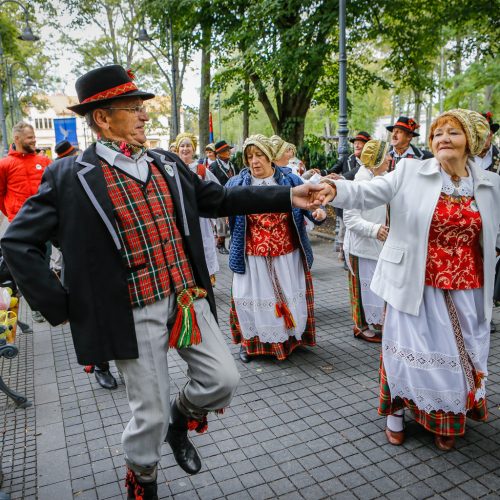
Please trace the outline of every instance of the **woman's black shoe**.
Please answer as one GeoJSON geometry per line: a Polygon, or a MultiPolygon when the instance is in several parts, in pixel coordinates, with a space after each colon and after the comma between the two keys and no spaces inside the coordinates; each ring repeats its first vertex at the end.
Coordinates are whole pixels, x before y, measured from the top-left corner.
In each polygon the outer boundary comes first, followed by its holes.
{"type": "Polygon", "coordinates": [[[242,362],[245,363],[249,363],[251,360],[251,358],[248,353],[246,349],[243,345],[241,345],[239,353],[239,357],[242,362]]]}

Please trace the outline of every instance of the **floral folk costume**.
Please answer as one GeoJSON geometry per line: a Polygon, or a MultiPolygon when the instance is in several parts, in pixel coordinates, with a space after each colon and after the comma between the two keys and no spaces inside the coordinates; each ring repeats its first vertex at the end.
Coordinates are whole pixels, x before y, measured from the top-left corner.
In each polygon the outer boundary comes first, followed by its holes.
{"type": "MultiPolygon", "coordinates": [[[[490,325],[482,312],[486,307],[483,291],[484,281],[483,256],[481,245],[482,220],[475,198],[476,187],[469,162],[467,167],[468,177],[454,179],[440,168],[442,184],[441,192],[434,211],[428,236],[424,294],[418,315],[414,316],[400,311],[389,305],[387,309],[380,372],[380,396],[379,415],[398,415],[405,406],[411,410],[416,421],[427,430],[439,436],[452,437],[464,435],[467,417],[484,422],[488,416],[485,389],[490,338],[490,325]]],[[[471,154],[481,150],[486,128],[479,114],[462,110],[454,110],[441,116],[458,120],[465,131],[471,154]]]]}
{"type": "MultiPolygon", "coordinates": [[[[304,215],[312,220],[309,212],[294,208],[291,212],[276,214],[266,214],[230,217],[232,239],[229,264],[234,273],[230,317],[230,323],[233,341],[242,345],[249,355],[271,355],[280,360],[285,360],[298,345],[315,346],[314,295],[310,267],[312,263],[312,250],[305,230],[304,215]]],[[[274,167],[274,173],[270,178],[258,179],[252,176],[248,167],[229,181],[227,187],[250,185],[258,186],[275,185],[295,186],[303,182],[287,168],[274,167]]],[[[258,147],[271,161],[274,157],[273,145],[266,137],[258,135],[249,137],[244,145],[244,150],[251,145],[258,147]]]]}

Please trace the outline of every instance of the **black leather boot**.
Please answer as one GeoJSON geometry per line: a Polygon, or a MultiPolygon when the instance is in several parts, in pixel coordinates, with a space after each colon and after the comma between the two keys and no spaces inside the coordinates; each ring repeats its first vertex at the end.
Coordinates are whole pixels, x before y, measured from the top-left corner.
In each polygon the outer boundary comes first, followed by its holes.
{"type": "Polygon", "coordinates": [[[109,363],[103,363],[101,364],[96,364],[94,373],[97,381],[101,387],[112,390],[117,388],[117,384],[116,380],[109,370],[109,363]]]}
{"type": "Polygon", "coordinates": [[[165,441],[170,445],[175,459],[178,465],[188,474],[195,474],[199,472],[202,466],[200,458],[194,446],[188,438],[188,419],[179,409],[175,400],[171,404],[171,410],[170,423],[165,441]]]}
{"type": "Polygon", "coordinates": [[[127,468],[127,473],[125,483],[127,490],[127,500],[158,500],[156,474],[154,480],[141,481],[142,478],[140,474],[136,473],[129,468],[127,468]]]}

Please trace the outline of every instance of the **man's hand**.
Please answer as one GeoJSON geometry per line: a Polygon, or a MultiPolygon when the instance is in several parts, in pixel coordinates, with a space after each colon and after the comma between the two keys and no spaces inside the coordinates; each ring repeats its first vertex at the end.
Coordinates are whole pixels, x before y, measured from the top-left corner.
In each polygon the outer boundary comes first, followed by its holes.
{"type": "Polygon", "coordinates": [[[304,184],[292,188],[292,203],[293,207],[300,208],[313,211],[330,201],[335,197],[335,192],[334,187],[322,183],[318,184],[312,184],[304,184]]]}

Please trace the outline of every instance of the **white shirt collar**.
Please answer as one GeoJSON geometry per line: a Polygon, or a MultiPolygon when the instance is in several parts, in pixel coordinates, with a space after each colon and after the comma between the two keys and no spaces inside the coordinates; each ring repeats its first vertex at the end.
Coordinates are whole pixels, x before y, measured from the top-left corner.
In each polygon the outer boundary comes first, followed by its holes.
{"type": "Polygon", "coordinates": [[[138,160],[128,157],[121,153],[109,148],[98,141],[96,144],[96,154],[99,156],[110,165],[116,167],[132,177],[146,183],[148,178],[149,170],[148,165],[153,159],[146,154],[142,156],[138,160]]]}
{"type": "Polygon", "coordinates": [[[399,158],[404,158],[408,156],[408,155],[412,155],[415,156],[414,150],[413,149],[411,145],[410,145],[405,152],[401,155],[398,154],[394,148],[393,151],[393,156],[399,158]]]}

